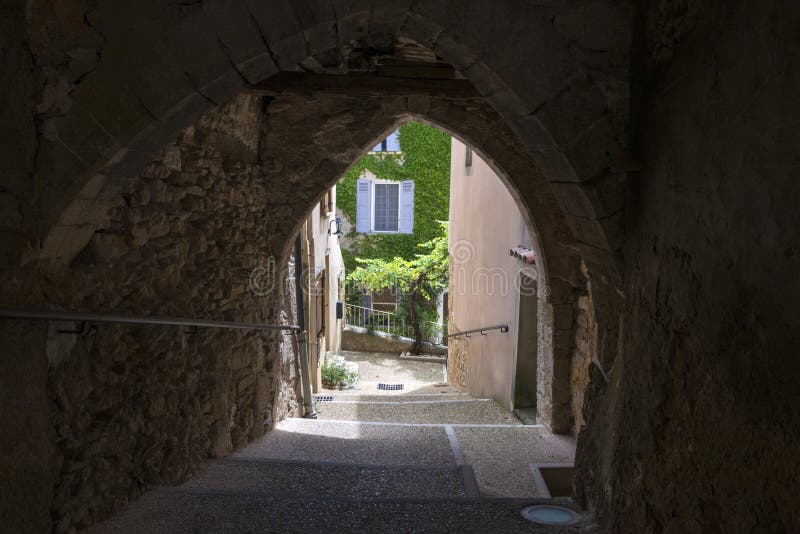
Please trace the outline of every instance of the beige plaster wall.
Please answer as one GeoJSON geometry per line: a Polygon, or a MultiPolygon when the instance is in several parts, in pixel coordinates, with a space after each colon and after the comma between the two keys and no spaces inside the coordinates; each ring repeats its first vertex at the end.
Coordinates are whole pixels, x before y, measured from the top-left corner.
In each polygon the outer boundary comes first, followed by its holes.
{"type": "Polygon", "coordinates": [[[451,156],[451,181],[449,242],[451,259],[451,281],[449,293],[449,333],[506,323],[511,327],[508,333],[493,331],[484,336],[477,334],[450,340],[448,365],[449,381],[474,395],[492,398],[505,407],[512,409],[515,376],[519,298],[518,287],[520,269],[535,272],[535,266],[528,266],[509,254],[510,249],[519,245],[533,248],[532,236],[516,203],[501,180],[479,156],[473,153],[472,174],[465,173],[466,145],[453,138],[451,156]]]}
{"type": "Polygon", "coordinates": [[[334,185],[320,201],[316,203],[305,223],[306,249],[308,256],[306,260],[311,289],[307,298],[307,330],[309,334],[312,386],[316,392],[321,390],[321,366],[327,354],[338,354],[341,350],[343,321],[336,318],[336,303],[339,299],[339,279],[344,279],[344,264],[338,237],[329,235],[329,229],[336,213],[336,189],[334,185]]]}

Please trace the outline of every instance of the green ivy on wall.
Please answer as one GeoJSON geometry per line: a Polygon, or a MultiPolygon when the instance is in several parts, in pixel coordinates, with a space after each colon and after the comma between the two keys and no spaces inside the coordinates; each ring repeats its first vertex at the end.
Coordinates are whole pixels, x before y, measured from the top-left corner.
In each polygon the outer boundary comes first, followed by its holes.
{"type": "Polygon", "coordinates": [[[353,165],[337,184],[337,205],[354,226],[356,218],[356,183],[364,170],[369,170],[380,179],[394,181],[415,180],[414,215],[414,234],[368,234],[342,252],[346,271],[351,273],[356,267],[355,257],[391,260],[396,256],[410,260],[422,251],[417,245],[432,240],[442,231],[438,221],[447,221],[449,217],[449,194],[451,138],[448,134],[432,127],[410,121],[399,128],[399,142],[403,156],[403,164],[399,163],[396,157],[388,155],[383,156],[367,155],[353,165]]]}

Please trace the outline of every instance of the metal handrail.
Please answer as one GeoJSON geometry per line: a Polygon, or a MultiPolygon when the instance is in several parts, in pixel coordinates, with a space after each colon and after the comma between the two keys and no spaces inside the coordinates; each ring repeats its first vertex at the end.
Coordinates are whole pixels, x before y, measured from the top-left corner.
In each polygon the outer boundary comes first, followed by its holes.
{"type": "Polygon", "coordinates": [[[498,329],[502,332],[505,333],[509,331],[509,327],[508,324],[503,324],[501,325],[496,325],[483,327],[455,333],[447,336],[449,338],[454,338],[461,335],[468,337],[470,333],[474,333],[479,332],[483,335],[487,335],[484,332],[498,329]]]}
{"type": "Polygon", "coordinates": [[[278,330],[301,331],[301,327],[297,325],[279,325],[252,323],[198,319],[157,317],[153,316],[129,316],[113,314],[89,313],[52,311],[0,309],[0,318],[7,319],[47,320],[64,321],[158,325],[170,325],[194,327],[202,327],[257,330],[278,330]]]}

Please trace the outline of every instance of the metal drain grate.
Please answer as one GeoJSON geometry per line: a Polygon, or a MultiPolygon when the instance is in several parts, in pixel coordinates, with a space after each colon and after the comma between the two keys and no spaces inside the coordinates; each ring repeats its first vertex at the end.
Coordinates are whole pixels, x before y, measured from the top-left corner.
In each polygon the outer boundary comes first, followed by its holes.
{"type": "Polygon", "coordinates": [[[315,401],[318,402],[332,402],[333,400],[333,396],[329,395],[316,395],[315,397],[315,401]]]}
{"type": "Polygon", "coordinates": [[[378,390],[397,391],[405,389],[403,384],[388,384],[380,383],[376,386],[378,390]]]}

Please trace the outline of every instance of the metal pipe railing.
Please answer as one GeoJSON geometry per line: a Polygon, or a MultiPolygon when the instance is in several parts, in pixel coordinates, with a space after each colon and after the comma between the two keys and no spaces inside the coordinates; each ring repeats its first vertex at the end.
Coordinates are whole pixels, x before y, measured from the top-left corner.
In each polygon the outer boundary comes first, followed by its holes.
{"type": "Polygon", "coordinates": [[[73,312],[45,310],[26,310],[0,309],[0,319],[12,319],[66,321],[79,322],[110,323],[156,325],[169,325],[193,327],[200,327],[255,330],[276,330],[303,331],[299,325],[279,325],[184,318],[174,318],[151,316],[130,316],[114,314],[73,312]]]}
{"type": "Polygon", "coordinates": [[[480,332],[481,335],[486,335],[485,332],[493,330],[499,330],[504,333],[506,333],[510,330],[508,324],[504,324],[500,325],[496,325],[483,327],[455,333],[447,336],[449,338],[454,338],[458,336],[463,335],[466,337],[470,337],[468,334],[480,332]]]}
{"type": "MultiPolygon", "coordinates": [[[[346,304],[346,313],[345,320],[346,324],[408,338],[414,338],[413,326],[407,323],[395,312],[374,309],[350,304],[346,304]]],[[[444,336],[443,325],[429,321],[423,321],[423,341],[435,344],[442,344],[444,336]]]]}

